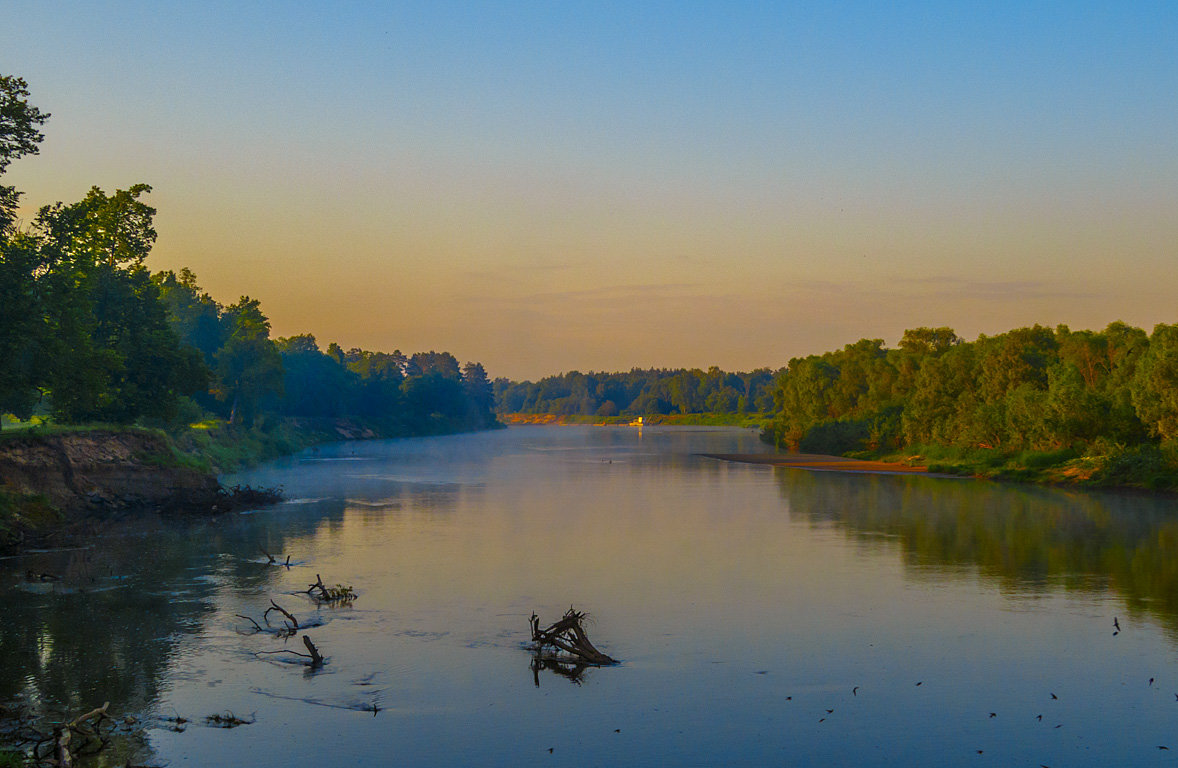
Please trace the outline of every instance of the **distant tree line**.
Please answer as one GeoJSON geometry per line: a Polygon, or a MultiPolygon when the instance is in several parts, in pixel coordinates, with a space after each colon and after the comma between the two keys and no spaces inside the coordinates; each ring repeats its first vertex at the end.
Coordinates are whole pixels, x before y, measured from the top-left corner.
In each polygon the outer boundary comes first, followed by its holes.
{"type": "Polygon", "coordinates": [[[588,415],[601,417],[679,414],[747,414],[767,412],[773,407],[772,390],[774,372],[767,368],[739,373],[729,373],[712,366],[706,371],[698,369],[635,369],[622,373],[583,373],[576,371],[544,378],[536,382],[513,382],[506,379],[495,379],[494,391],[497,410],[502,413],[573,415],[588,415]]]}
{"type": "MultiPolygon", "coordinates": [[[[47,412],[57,422],[172,423],[196,420],[208,412],[237,424],[253,425],[260,416],[361,419],[399,434],[423,434],[493,426],[493,387],[480,363],[462,365],[449,353],[391,354],[354,349],[345,352],[333,343],[323,352],[310,334],[272,340],[269,322],[258,301],[247,296],[224,307],[200,289],[191,271],[150,273],[143,264],[157,236],[152,222],[156,211],[141,199],[151,188],[140,184],[108,195],[96,186],[78,203],[43,206],[28,226],[20,226],[15,218],[20,192],[0,185],[0,413],[27,419],[35,412],[47,412]]],[[[0,75],[0,175],[18,156],[35,154],[43,137],[39,129],[49,116],[28,103],[27,84],[20,78],[0,75]]]]}
{"type": "Polygon", "coordinates": [[[774,386],[774,416],[764,432],[767,440],[783,447],[831,453],[935,445],[1012,450],[1048,451],[1069,448],[1097,448],[1178,441],[1178,325],[1156,325],[1152,334],[1116,321],[1102,331],[1072,331],[1066,326],[1020,328],[967,343],[948,328],[919,328],[906,331],[897,348],[888,350],[880,339],[864,339],[836,351],[791,360],[774,386]]]}

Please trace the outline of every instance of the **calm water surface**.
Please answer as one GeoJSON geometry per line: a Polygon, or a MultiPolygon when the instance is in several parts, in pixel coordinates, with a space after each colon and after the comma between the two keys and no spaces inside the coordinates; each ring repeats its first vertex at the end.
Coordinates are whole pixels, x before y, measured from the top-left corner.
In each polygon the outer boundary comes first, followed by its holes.
{"type": "Polygon", "coordinates": [[[1173,498],[1069,492],[957,480],[823,473],[717,462],[695,453],[761,451],[754,432],[737,430],[520,427],[482,435],[330,445],[227,480],[284,487],[290,501],[261,511],[214,521],[142,523],[112,532],[91,549],[0,561],[0,702],[14,699],[74,714],[110,700],[112,710],[139,718],[105,755],[109,765],[128,759],[159,765],[852,765],[1170,765],[1178,761],[1178,520],[1173,498]],[[572,605],[591,613],[590,638],[621,665],[589,670],[575,682],[546,669],[534,673],[525,643],[532,610],[547,624],[572,605]],[[265,650],[303,649],[300,641],[249,632],[273,599],[305,622],[329,664],[314,674],[265,650]],[[359,596],[351,607],[322,609],[301,593],[317,576],[354,587],[359,596]],[[205,727],[203,717],[227,711],[256,722],[230,730],[205,727]],[[27,569],[65,574],[61,583],[28,582],[27,569]],[[261,549],[293,560],[290,569],[266,564],[261,549]],[[181,731],[163,717],[188,718],[181,731]]]}

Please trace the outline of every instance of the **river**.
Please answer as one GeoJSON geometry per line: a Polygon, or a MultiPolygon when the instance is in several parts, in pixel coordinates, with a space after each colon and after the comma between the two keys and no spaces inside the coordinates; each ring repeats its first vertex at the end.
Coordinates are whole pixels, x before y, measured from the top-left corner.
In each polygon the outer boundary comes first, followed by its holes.
{"type": "Polygon", "coordinates": [[[1178,760],[1178,518],[1173,497],[1080,492],[928,477],[827,473],[716,461],[696,454],[762,451],[753,430],[694,428],[517,427],[481,434],[328,445],[227,478],[225,482],[284,486],[286,503],[217,520],[141,520],[113,527],[88,548],[0,560],[0,700],[73,716],[106,702],[126,721],[95,764],[204,765],[542,765],[1163,765],[1178,760]],[[588,636],[619,663],[570,677],[534,666],[526,645],[532,611],[547,625],[571,606],[589,612],[588,636]],[[313,672],[285,650],[305,652],[301,640],[254,630],[273,599],[298,619],[328,662],[313,672]],[[304,592],[318,577],[355,589],[350,606],[318,605],[304,592]],[[249,724],[217,729],[205,717],[231,714],[249,724]]]}

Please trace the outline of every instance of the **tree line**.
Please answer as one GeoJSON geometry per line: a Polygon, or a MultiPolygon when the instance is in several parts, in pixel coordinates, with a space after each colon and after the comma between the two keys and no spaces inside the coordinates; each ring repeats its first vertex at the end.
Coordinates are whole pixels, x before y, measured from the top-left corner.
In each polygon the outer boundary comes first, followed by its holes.
{"type": "Polygon", "coordinates": [[[1178,442],[1178,325],[1157,324],[1152,333],[1115,321],[1102,331],[1072,331],[1066,326],[1020,328],[967,343],[950,328],[919,328],[906,331],[896,349],[885,348],[881,339],[863,339],[836,351],[791,360],[774,385],[774,414],[764,433],[767,440],[781,447],[831,453],[865,450],[876,451],[934,445],[1013,451],[1093,450],[1106,452],[1127,446],[1178,442]]]}
{"type": "Polygon", "coordinates": [[[629,372],[607,373],[584,373],[573,371],[543,378],[538,381],[513,382],[503,378],[494,380],[495,403],[500,413],[515,413],[594,416],[601,417],[682,414],[748,414],[768,412],[773,407],[772,392],[774,372],[767,368],[738,373],[724,372],[715,366],[705,371],[698,369],[633,369],[629,372]]]}
{"type": "MultiPolygon", "coordinates": [[[[431,351],[410,356],[330,346],[322,351],[311,334],[272,339],[270,323],[257,300],[246,296],[226,307],[201,290],[190,270],[151,273],[144,264],[157,237],[153,222],[156,211],[143,200],[151,187],[141,183],[109,195],[95,186],[81,201],[43,206],[27,226],[15,218],[21,192],[0,184],[0,413],[24,419],[43,411],[59,423],[184,424],[210,414],[235,424],[254,425],[261,416],[362,419],[395,434],[424,434],[494,426],[492,386],[481,363],[461,365],[450,353],[431,351]]],[[[18,77],[0,76],[0,176],[14,159],[38,152],[47,115],[28,102],[27,83],[18,77]]]]}

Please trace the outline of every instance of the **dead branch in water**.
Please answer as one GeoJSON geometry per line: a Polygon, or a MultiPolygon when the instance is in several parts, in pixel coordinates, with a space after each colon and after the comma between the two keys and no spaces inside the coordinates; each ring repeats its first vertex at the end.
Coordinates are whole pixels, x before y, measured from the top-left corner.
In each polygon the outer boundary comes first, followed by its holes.
{"type": "Polygon", "coordinates": [[[606,665],[618,663],[614,659],[596,649],[589,640],[582,625],[588,615],[571,607],[562,618],[545,629],[540,629],[538,616],[533,612],[530,621],[535,651],[542,653],[546,647],[561,651],[590,665],[606,665]]]}
{"type": "Polygon", "coordinates": [[[287,554],[283,563],[279,563],[275,556],[271,554],[263,547],[259,544],[259,550],[264,557],[267,558],[267,564],[281,565],[289,569],[291,566],[291,555],[287,554]]]}
{"type": "Polygon", "coordinates": [[[343,604],[349,603],[356,598],[355,592],[351,586],[338,584],[332,587],[326,586],[320,575],[316,573],[317,579],[316,583],[310,585],[305,592],[313,597],[324,602],[343,604]],[[314,593],[318,589],[318,596],[314,593]]]}
{"type": "Polygon", "coordinates": [[[314,669],[323,666],[324,660],[317,648],[312,642],[308,636],[304,634],[303,639],[304,644],[311,655],[312,662],[311,667],[314,669]]]}
{"type": "Polygon", "coordinates": [[[282,614],[289,622],[292,628],[296,630],[299,629],[299,623],[295,617],[272,600],[271,601],[271,607],[266,610],[263,615],[268,625],[268,615],[270,611],[275,610],[282,614]]]}
{"type": "Polygon", "coordinates": [[[239,614],[235,614],[235,617],[247,620],[253,624],[258,632],[263,632],[266,630],[262,627],[253,619],[251,617],[239,614]]]}
{"type": "Polygon", "coordinates": [[[293,655],[310,660],[309,667],[313,670],[321,668],[325,663],[325,659],[321,654],[319,650],[313,643],[308,636],[304,635],[303,640],[305,646],[310,654],[306,654],[287,649],[272,651],[260,651],[255,653],[256,656],[266,655],[287,654],[293,655]]]}
{"type": "Polygon", "coordinates": [[[207,716],[206,715],[205,722],[208,726],[220,728],[229,729],[256,722],[256,714],[252,713],[250,719],[239,718],[230,711],[227,711],[223,714],[219,713],[207,716]]]}

